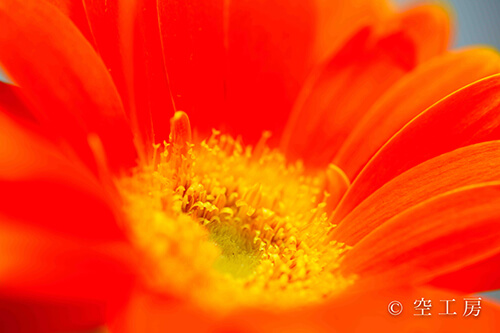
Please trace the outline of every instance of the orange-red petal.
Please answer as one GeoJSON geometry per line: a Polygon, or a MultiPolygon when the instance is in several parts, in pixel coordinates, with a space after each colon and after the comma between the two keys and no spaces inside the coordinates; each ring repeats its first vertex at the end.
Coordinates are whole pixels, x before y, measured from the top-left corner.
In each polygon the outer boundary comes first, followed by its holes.
{"type": "Polygon", "coordinates": [[[223,332],[268,333],[282,332],[293,333],[305,332],[312,333],[341,332],[413,332],[448,333],[496,330],[500,329],[500,307],[484,298],[481,300],[482,309],[479,317],[463,317],[465,295],[430,288],[398,289],[385,285],[376,290],[366,291],[355,290],[355,286],[350,290],[320,304],[283,311],[264,308],[241,309],[226,316],[211,316],[187,306],[176,306],[172,300],[150,295],[140,294],[135,296],[122,316],[121,326],[110,325],[111,332],[134,332],[138,327],[152,333],[168,330],[175,330],[223,333],[223,332]],[[414,316],[419,313],[414,310],[414,301],[423,298],[432,301],[431,316],[423,318],[414,316]],[[403,306],[403,312],[398,316],[392,316],[388,311],[389,302],[399,300],[403,306]],[[451,300],[455,298],[455,302],[450,302],[450,312],[457,312],[457,316],[440,316],[439,313],[445,313],[445,304],[439,300],[451,300]]]}
{"type": "Polygon", "coordinates": [[[127,70],[127,64],[133,68],[133,87],[135,107],[135,112],[139,129],[143,135],[152,127],[152,137],[144,139],[147,151],[152,149],[152,143],[161,143],[169,137],[169,120],[174,114],[173,97],[171,93],[164,61],[165,51],[161,43],[160,31],[158,17],[157,0],[141,0],[136,2],[134,33],[129,49],[125,48],[123,52],[128,52],[133,55],[133,63],[125,64],[127,70]]]}
{"type": "Polygon", "coordinates": [[[120,97],[106,68],[91,46],[70,20],[53,6],[44,1],[28,0],[7,0],[0,3],[0,18],[4,27],[0,30],[0,48],[9,51],[0,53],[0,61],[11,79],[21,87],[32,105],[34,113],[42,122],[63,139],[69,141],[84,160],[91,164],[93,157],[86,142],[89,133],[96,133],[102,142],[110,165],[115,170],[135,164],[136,154],[129,125],[126,120],[120,97]]]}
{"type": "Polygon", "coordinates": [[[71,19],[81,32],[91,44],[95,46],[95,42],[94,37],[90,28],[89,24],[83,3],[81,0],[77,1],[69,0],[45,0],[50,3],[56,7],[64,14],[71,19]]]}
{"type": "Polygon", "coordinates": [[[217,123],[223,123],[227,118],[232,135],[243,134],[243,140],[259,141],[263,130],[270,130],[273,135],[269,142],[278,141],[295,99],[313,63],[312,55],[316,33],[316,20],[317,12],[315,1],[306,1],[296,0],[285,2],[277,0],[255,0],[253,1],[226,1],[228,8],[227,25],[224,37],[227,42],[224,46],[227,53],[227,105],[222,118],[217,119],[217,123]]]}
{"type": "Polygon", "coordinates": [[[92,330],[103,325],[106,320],[106,311],[104,306],[97,305],[92,302],[70,302],[62,300],[35,300],[31,298],[7,297],[0,297],[0,331],[5,332],[28,333],[79,332],[92,332],[92,330]]]}
{"type": "Polygon", "coordinates": [[[487,291],[500,289],[500,279],[498,276],[498,267],[500,267],[500,252],[498,254],[453,272],[437,277],[429,282],[430,285],[450,290],[455,290],[468,293],[472,292],[487,291]]]}
{"type": "Polygon", "coordinates": [[[18,118],[31,121],[36,123],[36,120],[29,109],[25,102],[25,99],[20,88],[10,84],[4,82],[0,82],[0,109],[4,112],[8,112],[12,116],[18,117],[18,118]]]}
{"type": "Polygon", "coordinates": [[[421,65],[416,70],[409,73],[384,94],[362,118],[351,132],[332,162],[344,170],[351,180],[384,143],[410,120],[439,100],[468,84],[483,78],[500,72],[500,57],[497,52],[489,49],[479,48],[449,53],[436,58],[421,65]]]}
{"type": "Polygon", "coordinates": [[[8,311],[0,311],[0,330],[11,332],[51,332],[50,330],[65,330],[72,331],[85,328],[94,328],[104,322],[107,317],[114,316],[116,310],[126,298],[136,277],[133,271],[132,255],[126,246],[117,244],[107,244],[92,246],[67,236],[61,237],[34,227],[25,227],[0,215],[0,309],[8,307],[8,311]]]}
{"type": "Polygon", "coordinates": [[[0,185],[2,192],[0,203],[0,213],[22,223],[40,226],[56,232],[90,240],[124,240],[124,235],[117,223],[118,212],[115,208],[116,203],[111,193],[100,185],[93,175],[81,164],[75,161],[70,161],[49,143],[41,137],[21,127],[5,115],[0,113],[0,185]]]}
{"type": "Polygon", "coordinates": [[[139,329],[145,332],[194,332],[214,332],[214,324],[217,319],[187,300],[181,300],[164,295],[158,294],[152,291],[137,287],[131,294],[131,296],[122,312],[108,326],[111,332],[130,333],[135,333],[139,329]]]}
{"type": "Polygon", "coordinates": [[[428,200],[397,215],[376,229],[352,248],[346,255],[341,267],[345,274],[358,274],[361,280],[368,284],[385,283],[395,285],[424,283],[436,277],[462,268],[500,253],[500,186],[500,182],[491,182],[462,188],[448,192],[428,200]]]}
{"type": "Polygon", "coordinates": [[[97,46],[99,52],[110,72],[123,100],[126,110],[129,115],[137,144],[140,148],[141,157],[152,151],[152,144],[168,139],[168,121],[174,112],[173,104],[164,63],[164,55],[160,37],[157,4],[155,0],[126,1],[107,1],[85,0],[85,7],[97,46]]]}
{"type": "MultiPolygon", "coordinates": [[[[197,122],[194,127],[206,130],[220,125],[220,118],[223,113],[225,77],[225,64],[228,60],[224,50],[223,15],[226,13],[223,0],[207,1],[196,0],[189,3],[174,0],[157,1],[158,19],[160,30],[160,37],[166,69],[176,110],[185,111],[197,122]]],[[[165,97],[170,98],[165,91],[165,97]]]]}
{"type": "Polygon", "coordinates": [[[333,217],[332,222],[337,224],[354,208],[376,190],[401,173],[427,160],[439,155],[461,147],[481,142],[500,139],[500,75],[495,75],[476,82],[458,91],[437,103],[415,118],[391,138],[376,154],[364,168],[355,180],[339,205],[333,217]]]}
{"type": "Polygon", "coordinates": [[[390,1],[382,0],[352,0],[348,2],[341,0],[316,0],[316,29],[313,56],[315,63],[320,63],[326,60],[342,46],[350,36],[354,35],[361,27],[377,23],[393,14],[393,10],[390,1]]]}
{"type": "Polygon", "coordinates": [[[421,34],[426,30],[421,27],[428,25],[432,27],[435,23],[435,6],[425,6],[416,8],[396,16],[378,25],[362,29],[336,54],[320,72],[311,76],[310,80],[304,87],[295,105],[283,136],[281,147],[291,159],[302,159],[308,164],[315,166],[323,166],[329,163],[357,122],[384,92],[427,57],[441,53],[444,49],[430,47],[424,57],[421,53],[421,49],[442,40],[445,33],[440,30],[425,38],[433,40],[424,42],[421,34]]]}
{"type": "Polygon", "coordinates": [[[418,47],[416,57],[419,64],[433,57],[446,51],[450,45],[452,23],[450,15],[445,7],[441,5],[431,4],[423,4],[412,8],[401,14],[401,25],[406,28],[407,32],[418,47]]]}
{"type": "MultiPolygon", "coordinates": [[[[132,39],[133,28],[131,26],[132,16],[127,15],[131,8],[136,7],[133,5],[136,1],[124,1],[116,0],[112,1],[90,0],[80,0],[84,9],[83,13],[92,33],[90,41],[94,43],[96,50],[109,70],[115,84],[120,94],[125,105],[128,105],[129,101],[126,73],[124,66],[124,60],[126,56],[132,56],[124,53],[123,43],[128,39],[132,39]]],[[[132,80],[132,78],[127,79],[132,80]]]]}
{"type": "Polygon", "coordinates": [[[356,207],[333,231],[331,238],[351,245],[355,244],[368,234],[391,218],[411,207],[440,194],[465,186],[492,181],[500,180],[500,141],[493,141],[473,145],[461,148],[426,161],[408,170],[385,184],[356,207]]]}
{"type": "Polygon", "coordinates": [[[9,296],[30,297],[34,299],[63,299],[77,301],[93,301],[97,302],[110,301],[121,292],[129,288],[133,280],[132,265],[134,258],[133,254],[125,243],[102,242],[101,244],[91,245],[74,237],[61,236],[38,227],[26,226],[18,221],[9,219],[2,215],[0,219],[0,227],[1,233],[0,296],[9,296]]]}
{"type": "Polygon", "coordinates": [[[202,135],[209,134],[212,128],[221,129],[235,135],[243,135],[244,141],[258,141],[264,129],[280,131],[289,112],[291,105],[310,66],[310,57],[314,35],[315,4],[311,2],[295,1],[285,4],[279,1],[195,1],[188,4],[180,1],[158,1],[162,42],[170,85],[177,110],[185,111],[193,119],[193,125],[202,135]]]}
{"type": "Polygon", "coordinates": [[[74,330],[102,323],[105,308],[120,300],[134,279],[130,263],[134,258],[125,240],[124,234],[117,223],[116,213],[113,207],[115,203],[90,172],[82,164],[67,159],[52,144],[35,133],[36,127],[26,131],[5,115],[0,113],[0,183],[2,190],[0,205],[0,309],[9,308],[8,312],[0,311],[0,331],[10,331],[15,328],[20,332],[51,332],[55,330],[74,330]]]}
{"type": "Polygon", "coordinates": [[[257,332],[261,333],[284,332],[298,333],[303,332],[313,333],[342,332],[386,332],[411,333],[419,332],[448,333],[457,332],[492,331],[500,329],[500,306],[484,298],[481,300],[482,309],[479,317],[464,317],[464,295],[430,288],[396,289],[386,284],[378,289],[366,292],[353,290],[345,293],[325,303],[284,312],[272,312],[259,309],[248,311],[243,310],[220,323],[216,332],[257,332]],[[431,316],[423,317],[413,316],[419,312],[414,309],[414,301],[422,299],[431,300],[431,316]],[[402,313],[396,317],[388,313],[388,305],[393,301],[400,301],[403,307],[402,313]],[[457,312],[457,316],[440,316],[439,313],[445,313],[445,304],[439,300],[451,300],[455,298],[455,302],[450,302],[450,312],[457,312]]]}

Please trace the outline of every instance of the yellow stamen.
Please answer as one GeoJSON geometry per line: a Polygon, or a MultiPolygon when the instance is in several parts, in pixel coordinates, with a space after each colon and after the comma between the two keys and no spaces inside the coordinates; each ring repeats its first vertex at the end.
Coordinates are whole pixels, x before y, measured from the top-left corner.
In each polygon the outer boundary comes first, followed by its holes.
{"type": "Polygon", "coordinates": [[[129,219],[131,238],[142,251],[146,264],[145,271],[150,287],[163,292],[189,298],[200,305],[223,311],[239,306],[267,306],[277,308],[292,307],[320,301],[344,289],[354,281],[354,277],[343,277],[337,270],[343,254],[349,249],[343,244],[325,240],[332,227],[327,221],[325,188],[327,180],[326,174],[308,175],[300,163],[287,165],[284,156],[266,146],[267,133],[255,148],[243,146],[240,141],[214,131],[209,139],[198,144],[192,143],[188,117],[185,113],[176,113],[173,119],[170,142],[165,143],[155,163],[137,168],[130,177],[120,178],[118,185],[125,202],[124,210],[129,219]]]}

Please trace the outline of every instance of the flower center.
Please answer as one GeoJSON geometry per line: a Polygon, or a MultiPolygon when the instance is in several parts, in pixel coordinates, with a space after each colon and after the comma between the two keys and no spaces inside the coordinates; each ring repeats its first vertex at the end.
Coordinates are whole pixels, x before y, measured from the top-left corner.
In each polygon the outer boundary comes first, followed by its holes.
{"type": "Polygon", "coordinates": [[[332,229],[326,215],[325,175],[308,175],[300,163],[287,165],[283,155],[267,147],[265,141],[270,136],[266,133],[255,147],[243,146],[239,140],[215,131],[209,139],[192,145],[189,121],[184,113],[179,112],[173,118],[170,142],[155,147],[154,163],[134,169],[132,175],[119,180],[118,184],[125,203],[124,208],[130,224],[131,237],[145,257],[145,274],[151,288],[191,299],[199,304],[224,311],[237,306],[260,306],[287,307],[317,302],[342,290],[354,281],[354,277],[343,277],[337,270],[343,254],[349,249],[343,244],[326,240],[328,231],[332,229]]]}

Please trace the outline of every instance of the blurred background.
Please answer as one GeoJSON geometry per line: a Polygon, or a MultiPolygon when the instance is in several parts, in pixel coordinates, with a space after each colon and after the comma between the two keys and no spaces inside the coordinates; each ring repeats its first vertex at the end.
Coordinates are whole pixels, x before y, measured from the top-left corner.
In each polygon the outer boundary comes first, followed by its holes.
{"type": "MultiPolygon", "coordinates": [[[[468,45],[487,44],[495,47],[500,50],[500,0],[449,0],[445,1],[438,1],[442,3],[448,3],[454,13],[455,19],[455,38],[454,47],[460,47],[468,45]]],[[[410,6],[415,3],[423,2],[418,0],[392,0],[402,8],[410,6]]],[[[484,295],[500,299],[500,290],[495,292],[485,293],[484,295]]],[[[5,80],[5,78],[0,71],[0,80],[5,80]]]]}
{"type": "MultiPolygon", "coordinates": [[[[459,47],[467,45],[482,44],[486,44],[491,45],[500,50],[500,0],[452,0],[428,1],[424,2],[435,2],[449,4],[455,17],[455,41],[454,46],[459,47]]],[[[403,8],[423,1],[413,0],[392,0],[403,8]]]]}

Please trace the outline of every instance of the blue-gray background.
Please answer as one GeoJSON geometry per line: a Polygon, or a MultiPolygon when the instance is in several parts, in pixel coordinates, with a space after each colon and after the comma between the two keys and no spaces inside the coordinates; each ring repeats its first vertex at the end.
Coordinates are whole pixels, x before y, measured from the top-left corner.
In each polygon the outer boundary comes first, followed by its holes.
{"type": "MultiPolygon", "coordinates": [[[[438,1],[450,3],[454,11],[456,30],[454,46],[458,47],[467,45],[482,44],[487,44],[495,47],[500,50],[500,0],[447,0],[449,1],[438,1]]],[[[422,1],[417,0],[392,0],[403,7],[422,1]]],[[[484,294],[499,299],[500,299],[500,290],[498,291],[484,294]]],[[[0,71],[0,80],[4,79],[0,71]]]]}
{"type": "MultiPolygon", "coordinates": [[[[494,46],[500,50],[500,0],[449,0],[437,1],[434,2],[450,4],[455,18],[455,41],[454,45],[459,47],[461,46],[479,44],[486,44],[494,46]]],[[[416,3],[423,2],[416,0],[392,0],[403,7],[416,3]]],[[[425,2],[433,2],[432,0],[425,2]]]]}

